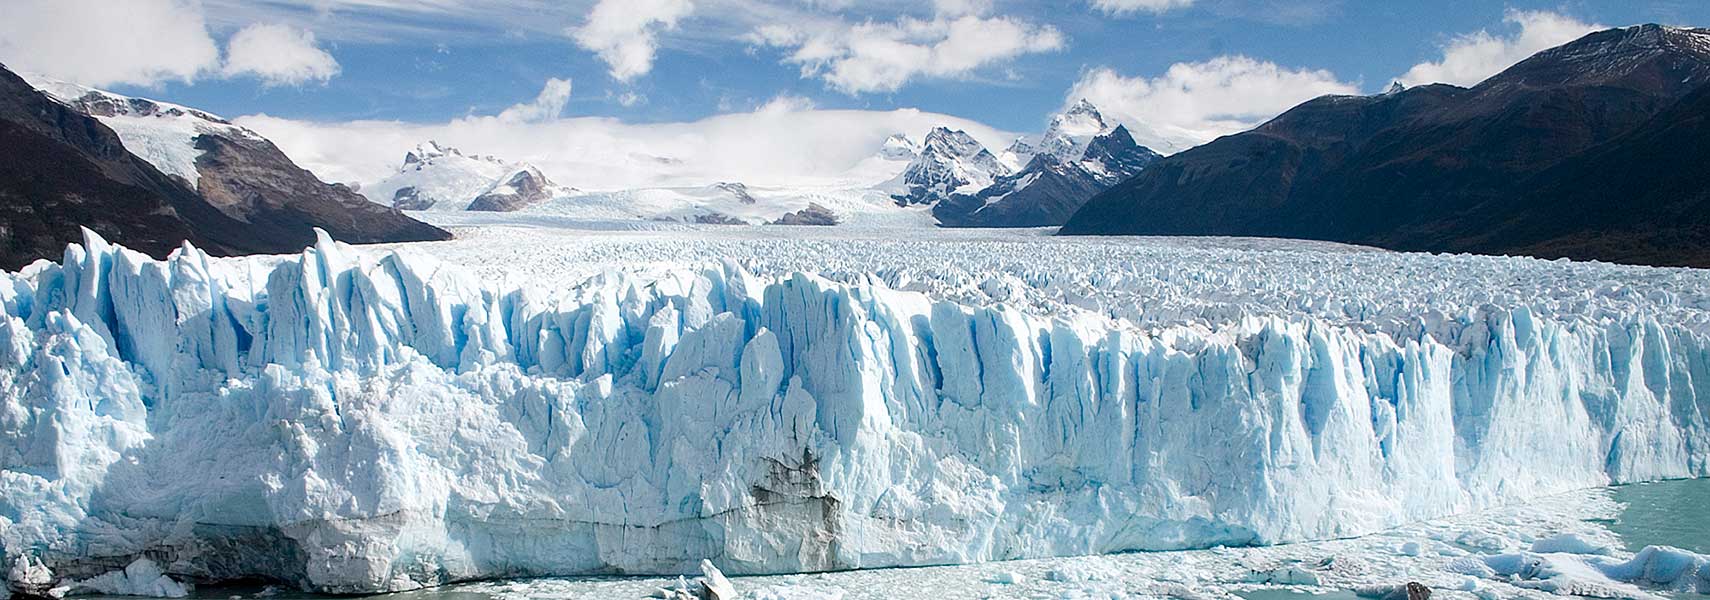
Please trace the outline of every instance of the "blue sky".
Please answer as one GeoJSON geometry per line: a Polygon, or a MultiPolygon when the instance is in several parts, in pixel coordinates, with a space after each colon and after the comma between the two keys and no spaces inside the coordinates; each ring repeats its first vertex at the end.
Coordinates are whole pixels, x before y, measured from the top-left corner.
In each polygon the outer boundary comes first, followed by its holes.
{"type": "MultiPolygon", "coordinates": [[[[0,20],[0,59],[13,68],[202,108],[256,127],[326,179],[361,180],[391,166],[413,137],[434,136],[482,146],[477,151],[586,163],[583,140],[644,138],[667,141],[625,150],[633,155],[688,157],[708,130],[777,140],[807,129],[868,144],[938,122],[965,127],[991,146],[1018,132],[1038,131],[1054,111],[1083,95],[1135,132],[1138,140],[1168,154],[1252,126],[1308,98],[1327,93],[1375,93],[1399,77],[1411,84],[1438,81],[1470,85],[1528,55],[1601,27],[1646,23],[1710,26],[1710,3],[1699,0],[1454,0],[1366,0],[482,0],[2,0],[9,18],[0,20]],[[563,137],[556,146],[512,143],[550,127],[563,137]],[[723,115],[759,116],[746,132],[723,115]]],[[[737,139],[702,144],[726,153],[737,147],[775,163],[778,158],[737,139]]],[[[833,166],[862,156],[862,148],[806,162],[833,166]]]]}
{"type": "MultiPolygon", "coordinates": [[[[1710,24],[1710,1],[1611,1],[1547,2],[1458,0],[1452,10],[1439,1],[1202,0],[1188,7],[1156,13],[1107,14],[1084,2],[999,2],[992,12],[1055,27],[1064,37],[1061,49],[1021,55],[956,77],[916,79],[896,90],[850,94],[801,75],[799,66],[780,62],[788,50],[758,47],[743,39],[719,40],[701,29],[725,28],[714,16],[692,14],[661,34],[652,71],[625,83],[611,78],[599,57],[553,30],[573,28],[586,16],[572,7],[540,12],[538,30],[515,29],[502,20],[472,24],[456,14],[422,16],[426,31],[366,31],[340,22],[368,18],[361,7],[336,8],[330,12],[242,9],[205,5],[214,35],[246,19],[280,19],[313,31],[342,69],[336,77],[302,85],[268,85],[257,79],[202,79],[145,86],[117,85],[117,91],[160,96],[228,115],[259,113],[313,120],[390,119],[427,122],[496,111],[534,95],[548,77],[569,78],[577,84],[567,114],[611,116],[634,122],[684,121],[757,106],[782,93],[810,99],[819,107],[878,109],[909,107],[964,116],[1010,130],[1032,130],[1063,103],[1064,96],[1086,68],[1107,67],[1128,75],[1154,76],[1175,64],[1237,53],[1289,67],[1324,69],[1371,92],[1420,62],[1435,58],[1454,37],[1482,30],[1501,33],[1514,29],[1502,20],[1510,10],[1548,10],[1606,26],[1641,23],[1710,24]],[[626,107],[618,100],[625,94],[639,94],[646,99],[626,107]]],[[[930,3],[917,7],[844,11],[854,19],[885,18],[885,12],[931,16],[930,3]]]]}

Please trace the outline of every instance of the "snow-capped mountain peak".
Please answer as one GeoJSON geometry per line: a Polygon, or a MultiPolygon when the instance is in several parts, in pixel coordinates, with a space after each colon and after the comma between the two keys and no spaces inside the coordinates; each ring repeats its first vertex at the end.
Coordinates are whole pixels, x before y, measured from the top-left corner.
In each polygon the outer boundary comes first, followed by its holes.
{"type": "Polygon", "coordinates": [[[877,153],[879,157],[888,160],[897,160],[901,161],[912,160],[920,154],[921,146],[901,133],[890,135],[884,142],[877,153]]]}
{"type": "Polygon", "coordinates": [[[904,205],[933,203],[948,197],[952,193],[978,190],[990,185],[996,178],[1011,173],[1012,169],[966,132],[937,126],[925,137],[918,154],[896,181],[904,191],[893,196],[897,202],[904,205]]]}
{"type": "Polygon", "coordinates": [[[405,167],[415,164],[424,162],[447,155],[454,155],[461,156],[461,152],[454,148],[443,146],[432,139],[419,144],[412,150],[406,153],[403,163],[405,167]]]}
{"type": "Polygon", "coordinates": [[[1063,161],[1078,160],[1094,138],[1109,133],[1112,129],[1097,108],[1087,100],[1082,99],[1065,111],[1054,116],[1037,144],[1033,146],[1034,154],[1049,154],[1063,161]]]}
{"type": "MultiPolygon", "coordinates": [[[[1053,152],[1034,153],[1024,167],[1012,174],[997,177],[991,185],[972,193],[958,193],[934,206],[933,214],[943,226],[1034,227],[1060,224],[1091,197],[1117,183],[1138,173],[1159,157],[1157,153],[1137,144],[1124,126],[1118,125],[1109,131],[1089,138],[1083,143],[1063,132],[1071,127],[1058,127],[1056,136],[1050,138],[1066,145],[1053,152]]],[[[1082,111],[1076,117],[1055,120],[1085,130],[1097,111],[1082,111]]]]}
{"type": "Polygon", "coordinates": [[[995,158],[983,145],[965,131],[955,130],[940,126],[929,132],[921,146],[919,154],[922,158],[932,157],[941,160],[956,160],[983,163],[989,157],[995,158]]]}
{"type": "Polygon", "coordinates": [[[1094,104],[1085,99],[1079,99],[1069,110],[1054,116],[1048,129],[1047,138],[1053,130],[1068,135],[1094,135],[1105,132],[1108,128],[1103,116],[1094,104]]]}
{"type": "Polygon", "coordinates": [[[405,210],[515,210],[566,192],[565,188],[555,185],[533,166],[525,163],[513,163],[488,155],[467,154],[453,147],[430,140],[419,144],[407,152],[397,172],[373,184],[363,186],[362,193],[372,201],[405,210]]]}

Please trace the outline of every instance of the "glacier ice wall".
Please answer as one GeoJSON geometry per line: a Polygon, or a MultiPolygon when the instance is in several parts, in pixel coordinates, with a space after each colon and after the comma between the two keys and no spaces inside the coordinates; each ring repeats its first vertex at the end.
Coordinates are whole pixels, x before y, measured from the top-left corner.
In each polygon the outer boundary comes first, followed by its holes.
{"type": "Polygon", "coordinates": [[[1034,316],[1003,306],[971,307],[875,285],[843,285],[805,274],[760,279],[729,263],[651,277],[604,275],[570,289],[496,289],[461,270],[412,253],[366,254],[325,239],[296,257],[220,262],[189,246],[159,262],[88,236],[58,263],[0,277],[0,538],[14,589],[73,586],[146,559],[178,579],[274,578],[326,593],[382,592],[490,576],[689,572],[705,557],[733,573],[804,571],[1295,541],[1361,534],[1403,523],[1610,482],[1710,476],[1710,341],[1704,333],[1646,317],[1545,319],[1524,308],[1482,307],[1412,336],[1328,324],[1312,318],[1248,317],[1228,327],[1137,328],[1091,315],[1034,316]]]}

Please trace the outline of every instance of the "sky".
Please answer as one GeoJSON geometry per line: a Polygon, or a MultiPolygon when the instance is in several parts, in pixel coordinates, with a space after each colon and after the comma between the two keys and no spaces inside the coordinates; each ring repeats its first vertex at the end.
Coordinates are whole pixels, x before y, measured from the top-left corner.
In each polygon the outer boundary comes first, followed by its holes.
{"type": "Polygon", "coordinates": [[[260,131],[326,180],[361,181],[383,176],[420,137],[444,138],[478,152],[545,163],[549,173],[605,187],[723,178],[834,174],[861,160],[891,132],[920,138],[931,125],[955,125],[993,147],[1044,127],[1051,114],[1085,97],[1155,150],[1169,154],[1253,126],[1313,96],[1381,92],[1394,82],[1472,85],[1531,54],[1603,27],[1648,23],[1710,26],[1710,3],[1699,0],[1455,0],[1318,0],[0,0],[0,61],[14,69],[209,110],[260,131]]]}

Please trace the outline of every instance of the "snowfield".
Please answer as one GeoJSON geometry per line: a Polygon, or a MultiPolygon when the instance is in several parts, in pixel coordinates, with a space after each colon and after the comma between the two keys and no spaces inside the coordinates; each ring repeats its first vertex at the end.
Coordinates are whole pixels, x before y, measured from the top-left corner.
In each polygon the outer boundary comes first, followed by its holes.
{"type": "MultiPolygon", "coordinates": [[[[134,589],[170,596],[180,581],[267,577],[321,593],[397,591],[478,578],[589,573],[689,573],[707,558],[729,573],[781,573],[1295,542],[1348,537],[1609,483],[1710,476],[1710,272],[1483,257],[1426,256],[1277,240],[1047,238],[1040,232],[657,226],[659,230],[597,231],[516,224],[466,228],[451,242],[357,249],[325,239],[298,256],[212,259],[189,247],[160,263],[89,237],[58,264],[40,263],[0,280],[0,530],[11,589],[39,593],[134,589]]],[[[1635,567],[1521,558],[1466,566],[1466,578],[1600,572],[1617,583],[1635,567]]],[[[1703,557],[1652,556],[1675,567],[1703,557]]]]}

